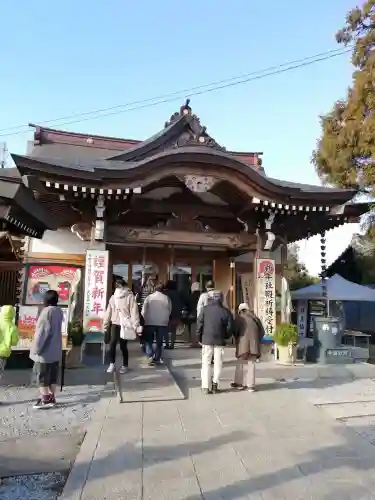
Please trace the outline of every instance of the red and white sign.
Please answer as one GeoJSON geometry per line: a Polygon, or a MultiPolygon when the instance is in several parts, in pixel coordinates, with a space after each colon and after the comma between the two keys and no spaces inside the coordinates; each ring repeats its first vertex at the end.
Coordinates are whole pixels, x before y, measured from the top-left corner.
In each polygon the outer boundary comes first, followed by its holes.
{"type": "Polygon", "coordinates": [[[27,271],[27,278],[25,304],[30,305],[42,305],[44,293],[49,289],[56,290],[59,295],[59,305],[64,307],[68,305],[70,295],[73,283],[79,270],[77,267],[47,265],[31,265],[27,271]]]}
{"type": "Polygon", "coordinates": [[[275,331],[276,325],[276,304],[275,281],[275,261],[271,259],[256,259],[256,273],[257,281],[256,279],[257,298],[256,302],[257,308],[257,314],[263,325],[265,332],[265,340],[271,340],[275,331]]]}
{"type": "Polygon", "coordinates": [[[14,348],[30,349],[34,335],[37,321],[38,317],[39,309],[37,306],[27,306],[21,305],[19,308],[18,326],[19,332],[19,340],[18,345],[14,348]]]}
{"type": "Polygon", "coordinates": [[[102,319],[105,312],[107,300],[109,258],[108,251],[102,250],[87,250],[86,255],[85,280],[83,326],[85,331],[102,331],[102,319]]]}
{"type": "MultiPolygon", "coordinates": [[[[37,306],[29,306],[21,305],[19,308],[18,322],[17,324],[19,332],[19,340],[18,344],[13,348],[16,350],[24,349],[29,350],[32,344],[36,326],[40,311],[41,308],[37,306]]],[[[61,308],[63,315],[62,333],[63,341],[63,348],[67,347],[67,308],[61,308]]]]}

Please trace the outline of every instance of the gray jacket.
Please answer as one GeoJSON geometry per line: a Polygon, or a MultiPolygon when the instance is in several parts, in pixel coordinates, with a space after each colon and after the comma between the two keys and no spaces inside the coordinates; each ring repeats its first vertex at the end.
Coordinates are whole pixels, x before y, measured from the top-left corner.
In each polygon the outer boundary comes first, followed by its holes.
{"type": "Polygon", "coordinates": [[[60,362],[62,355],[62,334],[63,312],[58,306],[50,306],[42,309],[42,310],[37,321],[34,338],[30,351],[30,357],[34,362],[47,363],[60,362]]]}
{"type": "Polygon", "coordinates": [[[197,317],[199,317],[203,309],[210,301],[210,296],[212,295],[216,295],[221,294],[221,292],[215,289],[210,289],[206,292],[204,292],[200,295],[197,306],[197,317]]]}
{"type": "Polygon", "coordinates": [[[171,301],[168,296],[161,292],[157,291],[149,295],[145,300],[142,309],[142,314],[146,326],[168,326],[170,317],[172,310],[172,306],[171,301]]]}

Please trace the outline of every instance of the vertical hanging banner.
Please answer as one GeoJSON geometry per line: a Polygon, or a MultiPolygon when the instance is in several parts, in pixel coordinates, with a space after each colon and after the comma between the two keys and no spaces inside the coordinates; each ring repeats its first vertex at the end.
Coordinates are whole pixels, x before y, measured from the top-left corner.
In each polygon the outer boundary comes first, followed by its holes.
{"type": "Polygon", "coordinates": [[[308,301],[306,300],[299,300],[297,304],[297,324],[299,335],[301,338],[305,338],[307,334],[307,319],[308,305],[308,301]]]}
{"type": "Polygon", "coordinates": [[[86,253],[85,278],[83,324],[84,332],[102,332],[102,319],[106,309],[108,284],[108,279],[109,257],[108,251],[104,250],[93,250],[89,249],[86,253]]]}
{"type": "Polygon", "coordinates": [[[275,281],[275,261],[271,259],[256,259],[255,263],[256,267],[256,282],[257,312],[258,316],[262,323],[265,331],[265,335],[264,340],[269,342],[273,340],[273,336],[276,326],[276,304],[275,281]]]}
{"type": "Polygon", "coordinates": [[[253,306],[253,295],[252,291],[253,285],[253,273],[242,273],[240,276],[242,288],[242,291],[243,301],[251,306],[253,306]]]}

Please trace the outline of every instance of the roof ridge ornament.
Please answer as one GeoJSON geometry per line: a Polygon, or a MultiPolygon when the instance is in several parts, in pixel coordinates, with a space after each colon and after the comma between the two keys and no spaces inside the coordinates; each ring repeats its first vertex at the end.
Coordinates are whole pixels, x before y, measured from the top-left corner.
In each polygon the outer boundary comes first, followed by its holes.
{"type": "Polygon", "coordinates": [[[183,116],[191,115],[192,113],[192,109],[189,104],[190,104],[190,99],[186,99],[186,100],[185,104],[181,106],[179,112],[174,112],[176,113],[172,114],[169,120],[165,122],[165,128],[169,127],[171,124],[178,120],[183,116]]]}
{"type": "Polygon", "coordinates": [[[172,147],[195,146],[199,145],[213,148],[217,150],[225,152],[226,148],[220,145],[208,134],[206,126],[201,125],[200,119],[197,115],[193,114],[190,105],[190,99],[187,99],[185,105],[181,106],[180,111],[171,116],[170,121],[165,123],[165,127],[167,127],[177,120],[184,116],[190,116],[189,124],[189,128],[186,128],[184,132],[178,137],[172,147]]]}

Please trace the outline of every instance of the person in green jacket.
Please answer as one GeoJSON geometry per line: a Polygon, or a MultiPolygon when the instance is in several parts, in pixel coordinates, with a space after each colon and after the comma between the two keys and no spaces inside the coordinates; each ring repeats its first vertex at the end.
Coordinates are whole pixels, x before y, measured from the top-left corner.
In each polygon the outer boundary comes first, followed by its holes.
{"type": "Polygon", "coordinates": [[[14,320],[15,320],[15,310],[13,306],[8,305],[4,305],[1,309],[0,314],[0,378],[4,370],[7,360],[11,354],[11,348],[18,343],[19,339],[19,332],[14,320]]]}

